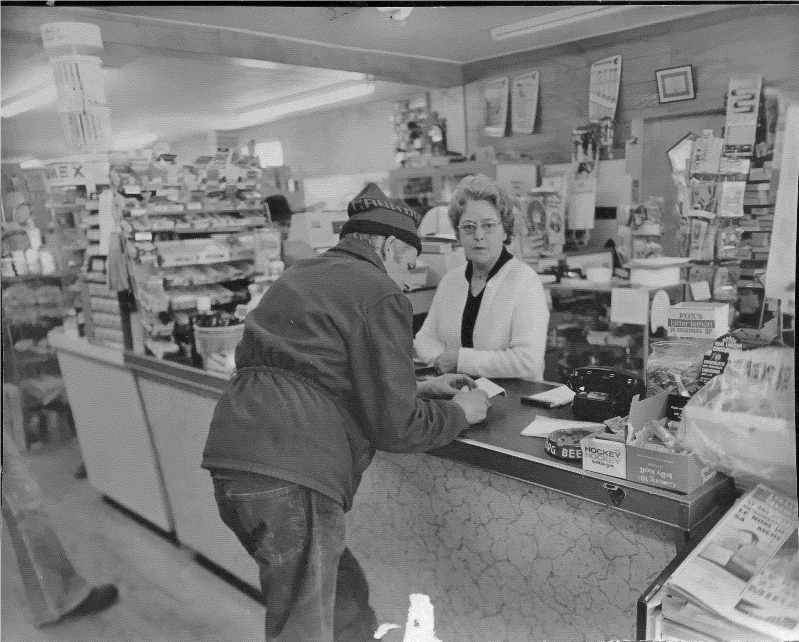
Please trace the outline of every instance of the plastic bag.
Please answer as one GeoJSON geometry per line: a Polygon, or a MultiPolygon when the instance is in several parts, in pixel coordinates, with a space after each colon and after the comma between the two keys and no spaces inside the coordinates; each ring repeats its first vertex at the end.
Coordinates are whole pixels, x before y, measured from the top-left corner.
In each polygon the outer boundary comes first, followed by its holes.
{"type": "Polygon", "coordinates": [[[797,489],[795,403],[794,377],[795,357],[791,348],[767,347],[749,351],[738,351],[731,353],[725,370],[697,392],[683,409],[678,439],[705,464],[716,470],[733,477],[738,488],[747,490],[762,482],[795,496],[797,489]]]}

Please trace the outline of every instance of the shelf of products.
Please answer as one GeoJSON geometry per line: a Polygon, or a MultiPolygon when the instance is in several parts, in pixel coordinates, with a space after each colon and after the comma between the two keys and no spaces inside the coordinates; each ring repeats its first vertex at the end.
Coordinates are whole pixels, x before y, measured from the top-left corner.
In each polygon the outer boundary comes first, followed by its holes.
{"type": "Polygon", "coordinates": [[[49,344],[47,334],[52,328],[62,325],[65,314],[65,298],[66,282],[62,274],[30,275],[2,278],[3,383],[3,412],[16,444],[21,450],[47,443],[58,442],[74,436],[74,427],[55,351],[49,344]]]}
{"type": "Polygon", "coordinates": [[[496,166],[492,164],[482,163],[471,161],[453,162],[441,166],[437,166],[395,169],[390,172],[390,186],[392,197],[403,199],[408,206],[424,215],[431,208],[436,205],[448,203],[459,181],[464,177],[475,174],[483,174],[491,178],[496,178],[496,166]]]}
{"type": "Polygon", "coordinates": [[[268,207],[261,205],[261,184],[288,179],[271,176],[271,170],[261,170],[253,158],[234,158],[233,154],[217,154],[216,158],[201,157],[191,166],[175,166],[173,155],[163,155],[148,164],[137,158],[114,166],[111,173],[115,192],[115,208],[122,233],[125,257],[132,280],[145,351],[157,356],[199,366],[193,334],[196,319],[207,302],[213,313],[225,314],[225,322],[234,322],[231,315],[239,305],[247,304],[251,298],[250,286],[257,275],[268,275],[268,261],[280,259],[280,233],[271,231],[268,207]],[[268,248],[263,241],[265,236],[269,237],[268,248]]]}
{"type": "MultiPolygon", "coordinates": [[[[625,370],[636,374],[643,379],[646,360],[651,342],[666,338],[665,329],[659,328],[652,333],[649,311],[645,314],[647,324],[611,322],[611,296],[613,288],[636,289],[622,286],[618,283],[608,284],[598,284],[585,281],[581,283],[546,284],[546,288],[551,294],[553,306],[551,312],[545,359],[545,380],[564,383],[575,368],[593,365],[625,370]]],[[[667,292],[672,304],[682,300],[684,283],[673,286],[661,288],[667,292]]],[[[646,294],[645,298],[649,301],[660,288],[641,288],[646,294]]]]}
{"type": "MultiPolygon", "coordinates": [[[[731,78],[726,103],[738,105],[740,98],[732,99],[733,92],[747,95],[746,104],[748,143],[731,145],[723,132],[719,138],[709,129],[693,141],[689,160],[679,188],[679,202],[684,216],[680,232],[682,254],[692,260],[685,277],[693,284],[705,282],[709,285],[705,294],[715,301],[730,302],[733,307],[737,325],[756,328],[763,321],[761,312],[765,305],[763,281],[769,256],[779,173],[773,150],[784,142],[784,134],[778,126],[782,98],[778,93],[763,87],[762,77],[756,76],[749,78],[731,78]]],[[[738,126],[737,141],[741,142],[740,125],[741,115],[727,110],[727,127],[738,126]]]]}

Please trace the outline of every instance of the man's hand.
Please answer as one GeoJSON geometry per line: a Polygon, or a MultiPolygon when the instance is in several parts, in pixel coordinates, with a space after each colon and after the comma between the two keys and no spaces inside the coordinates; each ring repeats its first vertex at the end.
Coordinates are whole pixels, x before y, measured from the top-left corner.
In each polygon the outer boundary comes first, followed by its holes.
{"type": "Polygon", "coordinates": [[[482,422],[486,418],[487,410],[491,405],[486,392],[479,389],[463,391],[456,394],[452,400],[456,403],[464,410],[468,423],[471,425],[482,422]]]}
{"type": "Polygon", "coordinates": [[[433,365],[437,373],[440,374],[451,373],[456,371],[458,358],[459,348],[448,348],[443,352],[434,360],[433,365]]]}
{"type": "Polygon", "coordinates": [[[449,373],[419,383],[417,389],[418,394],[429,399],[451,399],[462,389],[472,390],[476,388],[476,384],[469,376],[455,373],[449,373]]]}

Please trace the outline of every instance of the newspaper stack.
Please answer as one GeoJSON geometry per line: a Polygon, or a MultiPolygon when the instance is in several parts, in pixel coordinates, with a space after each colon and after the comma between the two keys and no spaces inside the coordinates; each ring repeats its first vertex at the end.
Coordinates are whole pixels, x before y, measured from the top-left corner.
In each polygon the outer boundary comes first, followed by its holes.
{"type": "Polygon", "coordinates": [[[669,638],[731,642],[775,642],[799,639],[799,538],[796,496],[791,497],[760,484],[739,500],[676,570],[668,581],[662,604],[663,624],[662,634],[669,638]]]}

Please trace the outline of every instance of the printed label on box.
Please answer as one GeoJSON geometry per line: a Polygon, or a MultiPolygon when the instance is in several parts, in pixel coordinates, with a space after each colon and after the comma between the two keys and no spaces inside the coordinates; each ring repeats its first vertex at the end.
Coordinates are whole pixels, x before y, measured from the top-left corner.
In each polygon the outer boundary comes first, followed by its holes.
{"type": "Polygon", "coordinates": [[[690,401],[690,397],[679,395],[674,395],[670,394],[668,398],[668,415],[670,419],[679,421],[682,415],[682,411],[685,405],[690,401]]]}
{"type": "Polygon", "coordinates": [[[626,478],[626,446],[621,443],[590,437],[581,440],[583,469],[621,478],[626,478]]]}

